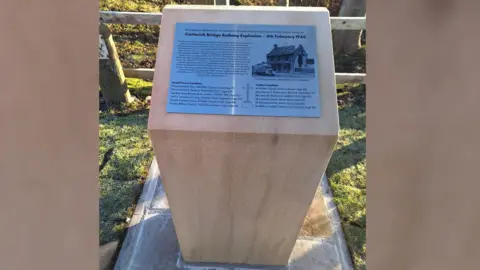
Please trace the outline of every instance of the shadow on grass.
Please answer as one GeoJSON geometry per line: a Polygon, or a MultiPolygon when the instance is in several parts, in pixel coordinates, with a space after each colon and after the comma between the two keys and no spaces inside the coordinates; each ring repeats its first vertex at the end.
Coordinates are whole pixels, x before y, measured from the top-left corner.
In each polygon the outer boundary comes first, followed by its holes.
{"type": "Polygon", "coordinates": [[[335,150],[332,155],[331,160],[327,169],[327,174],[331,176],[340,172],[357,164],[365,159],[366,147],[366,139],[365,135],[366,125],[365,96],[365,88],[362,84],[358,86],[349,88],[347,87],[338,93],[339,112],[340,136],[335,150]]]}
{"type": "Polygon", "coordinates": [[[340,109],[339,112],[339,116],[340,128],[343,129],[352,129],[362,131],[364,132],[366,128],[366,115],[365,111],[358,109],[360,108],[355,108],[347,107],[349,108],[340,109]]]}
{"type": "Polygon", "coordinates": [[[355,269],[362,270],[366,270],[366,245],[365,247],[366,239],[366,227],[365,214],[363,214],[358,222],[343,222],[342,226],[348,248],[350,252],[353,263],[355,265],[355,269]]]}
{"type": "Polygon", "coordinates": [[[357,164],[365,159],[366,145],[366,137],[360,139],[333,152],[329,168],[327,170],[327,175],[332,175],[351,167],[357,164]]]}

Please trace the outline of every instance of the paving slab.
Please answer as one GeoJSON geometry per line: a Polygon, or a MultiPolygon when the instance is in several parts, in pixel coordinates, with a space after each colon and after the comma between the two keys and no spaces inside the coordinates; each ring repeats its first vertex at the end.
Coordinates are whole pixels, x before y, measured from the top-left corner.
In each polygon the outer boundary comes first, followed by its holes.
{"type": "Polygon", "coordinates": [[[103,245],[99,247],[99,265],[101,270],[108,269],[111,265],[113,256],[114,256],[117,250],[119,242],[118,241],[114,241],[103,245]]]}
{"type": "Polygon", "coordinates": [[[158,167],[154,158],[136,209],[130,223],[126,237],[124,241],[114,269],[119,270],[223,270],[245,270],[250,269],[267,270],[349,270],[353,268],[342,230],[338,212],[332,198],[332,194],[325,175],[319,187],[319,194],[323,196],[330,223],[332,233],[327,237],[299,237],[292,252],[288,265],[279,267],[244,265],[195,263],[185,262],[182,258],[166,195],[162,184],[158,167]]]}

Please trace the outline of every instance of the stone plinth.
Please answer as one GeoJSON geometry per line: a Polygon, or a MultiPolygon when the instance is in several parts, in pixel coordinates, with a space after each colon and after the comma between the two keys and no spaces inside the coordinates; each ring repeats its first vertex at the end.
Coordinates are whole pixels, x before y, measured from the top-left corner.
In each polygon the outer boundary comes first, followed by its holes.
{"type": "Polygon", "coordinates": [[[167,6],[163,13],[148,127],[173,219],[183,258],[190,262],[210,262],[267,265],[286,265],[288,261],[310,204],[331,156],[338,134],[338,117],[329,13],[325,8],[293,8],[186,6],[167,6]],[[315,66],[318,70],[319,92],[321,116],[307,118],[295,117],[219,115],[167,113],[166,109],[171,69],[175,24],[181,22],[239,24],[316,25],[317,55],[315,66]]]}

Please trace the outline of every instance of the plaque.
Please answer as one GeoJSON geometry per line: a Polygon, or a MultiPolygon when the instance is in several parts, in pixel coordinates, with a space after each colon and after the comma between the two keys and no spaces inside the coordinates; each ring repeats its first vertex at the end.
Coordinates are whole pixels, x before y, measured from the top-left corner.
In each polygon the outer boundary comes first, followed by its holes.
{"type": "Polygon", "coordinates": [[[166,108],[167,113],[261,116],[296,117],[320,117],[320,102],[318,72],[316,63],[317,59],[316,28],[312,25],[221,24],[211,23],[176,23],[175,27],[168,97],[166,108]]]}

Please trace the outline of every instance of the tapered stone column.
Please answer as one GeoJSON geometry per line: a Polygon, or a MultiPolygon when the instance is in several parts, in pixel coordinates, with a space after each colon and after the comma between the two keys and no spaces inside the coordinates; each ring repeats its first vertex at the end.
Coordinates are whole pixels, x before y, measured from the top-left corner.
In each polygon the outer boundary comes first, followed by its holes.
{"type": "MultiPolygon", "coordinates": [[[[286,265],[317,187],[329,161],[337,138],[339,129],[330,20],[327,9],[319,8],[167,6],[163,12],[148,128],[169,203],[182,254],[185,260],[193,262],[209,262],[286,265]],[[282,110],[280,105],[274,110],[265,109],[255,111],[247,106],[249,102],[258,108],[260,103],[259,89],[275,92],[271,87],[278,87],[279,92],[286,79],[298,77],[277,73],[264,72],[244,87],[237,87],[238,82],[231,82],[225,86],[232,86],[232,102],[244,102],[239,106],[224,114],[212,110],[200,113],[201,102],[188,95],[184,97],[190,105],[181,107],[175,105],[175,98],[182,100],[181,91],[169,97],[181,78],[185,78],[181,89],[188,91],[201,91],[210,84],[218,83],[214,68],[201,80],[193,83],[190,74],[182,75],[174,74],[183,56],[178,55],[175,40],[183,37],[178,32],[182,25],[176,23],[193,23],[181,29],[195,32],[195,24],[201,23],[235,25],[232,29],[243,29],[244,25],[260,25],[259,29],[273,25],[300,26],[313,26],[314,33],[306,38],[316,38],[312,43],[307,40],[303,43],[309,57],[298,64],[304,69],[297,69],[295,74],[303,78],[293,85],[301,85],[314,76],[319,93],[313,95],[314,106],[296,111],[295,108],[282,110]],[[243,91],[247,92],[248,98],[242,98],[243,91]],[[182,112],[187,106],[190,111],[182,112]],[[250,111],[257,115],[248,115],[250,111]],[[315,71],[314,75],[307,73],[315,71]]],[[[254,48],[250,50],[252,65],[256,63],[254,48]]],[[[190,42],[183,50],[199,44],[190,42]]],[[[219,37],[211,42],[225,42],[219,37]]],[[[265,44],[265,48],[270,50],[273,44],[265,44]]],[[[194,58],[189,67],[197,64],[194,58]]],[[[238,42],[248,43],[247,38],[238,42]]],[[[199,25],[197,30],[206,28],[199,25]]],[[[241,79],[239,74],[233,78],[241,79]]]]}

